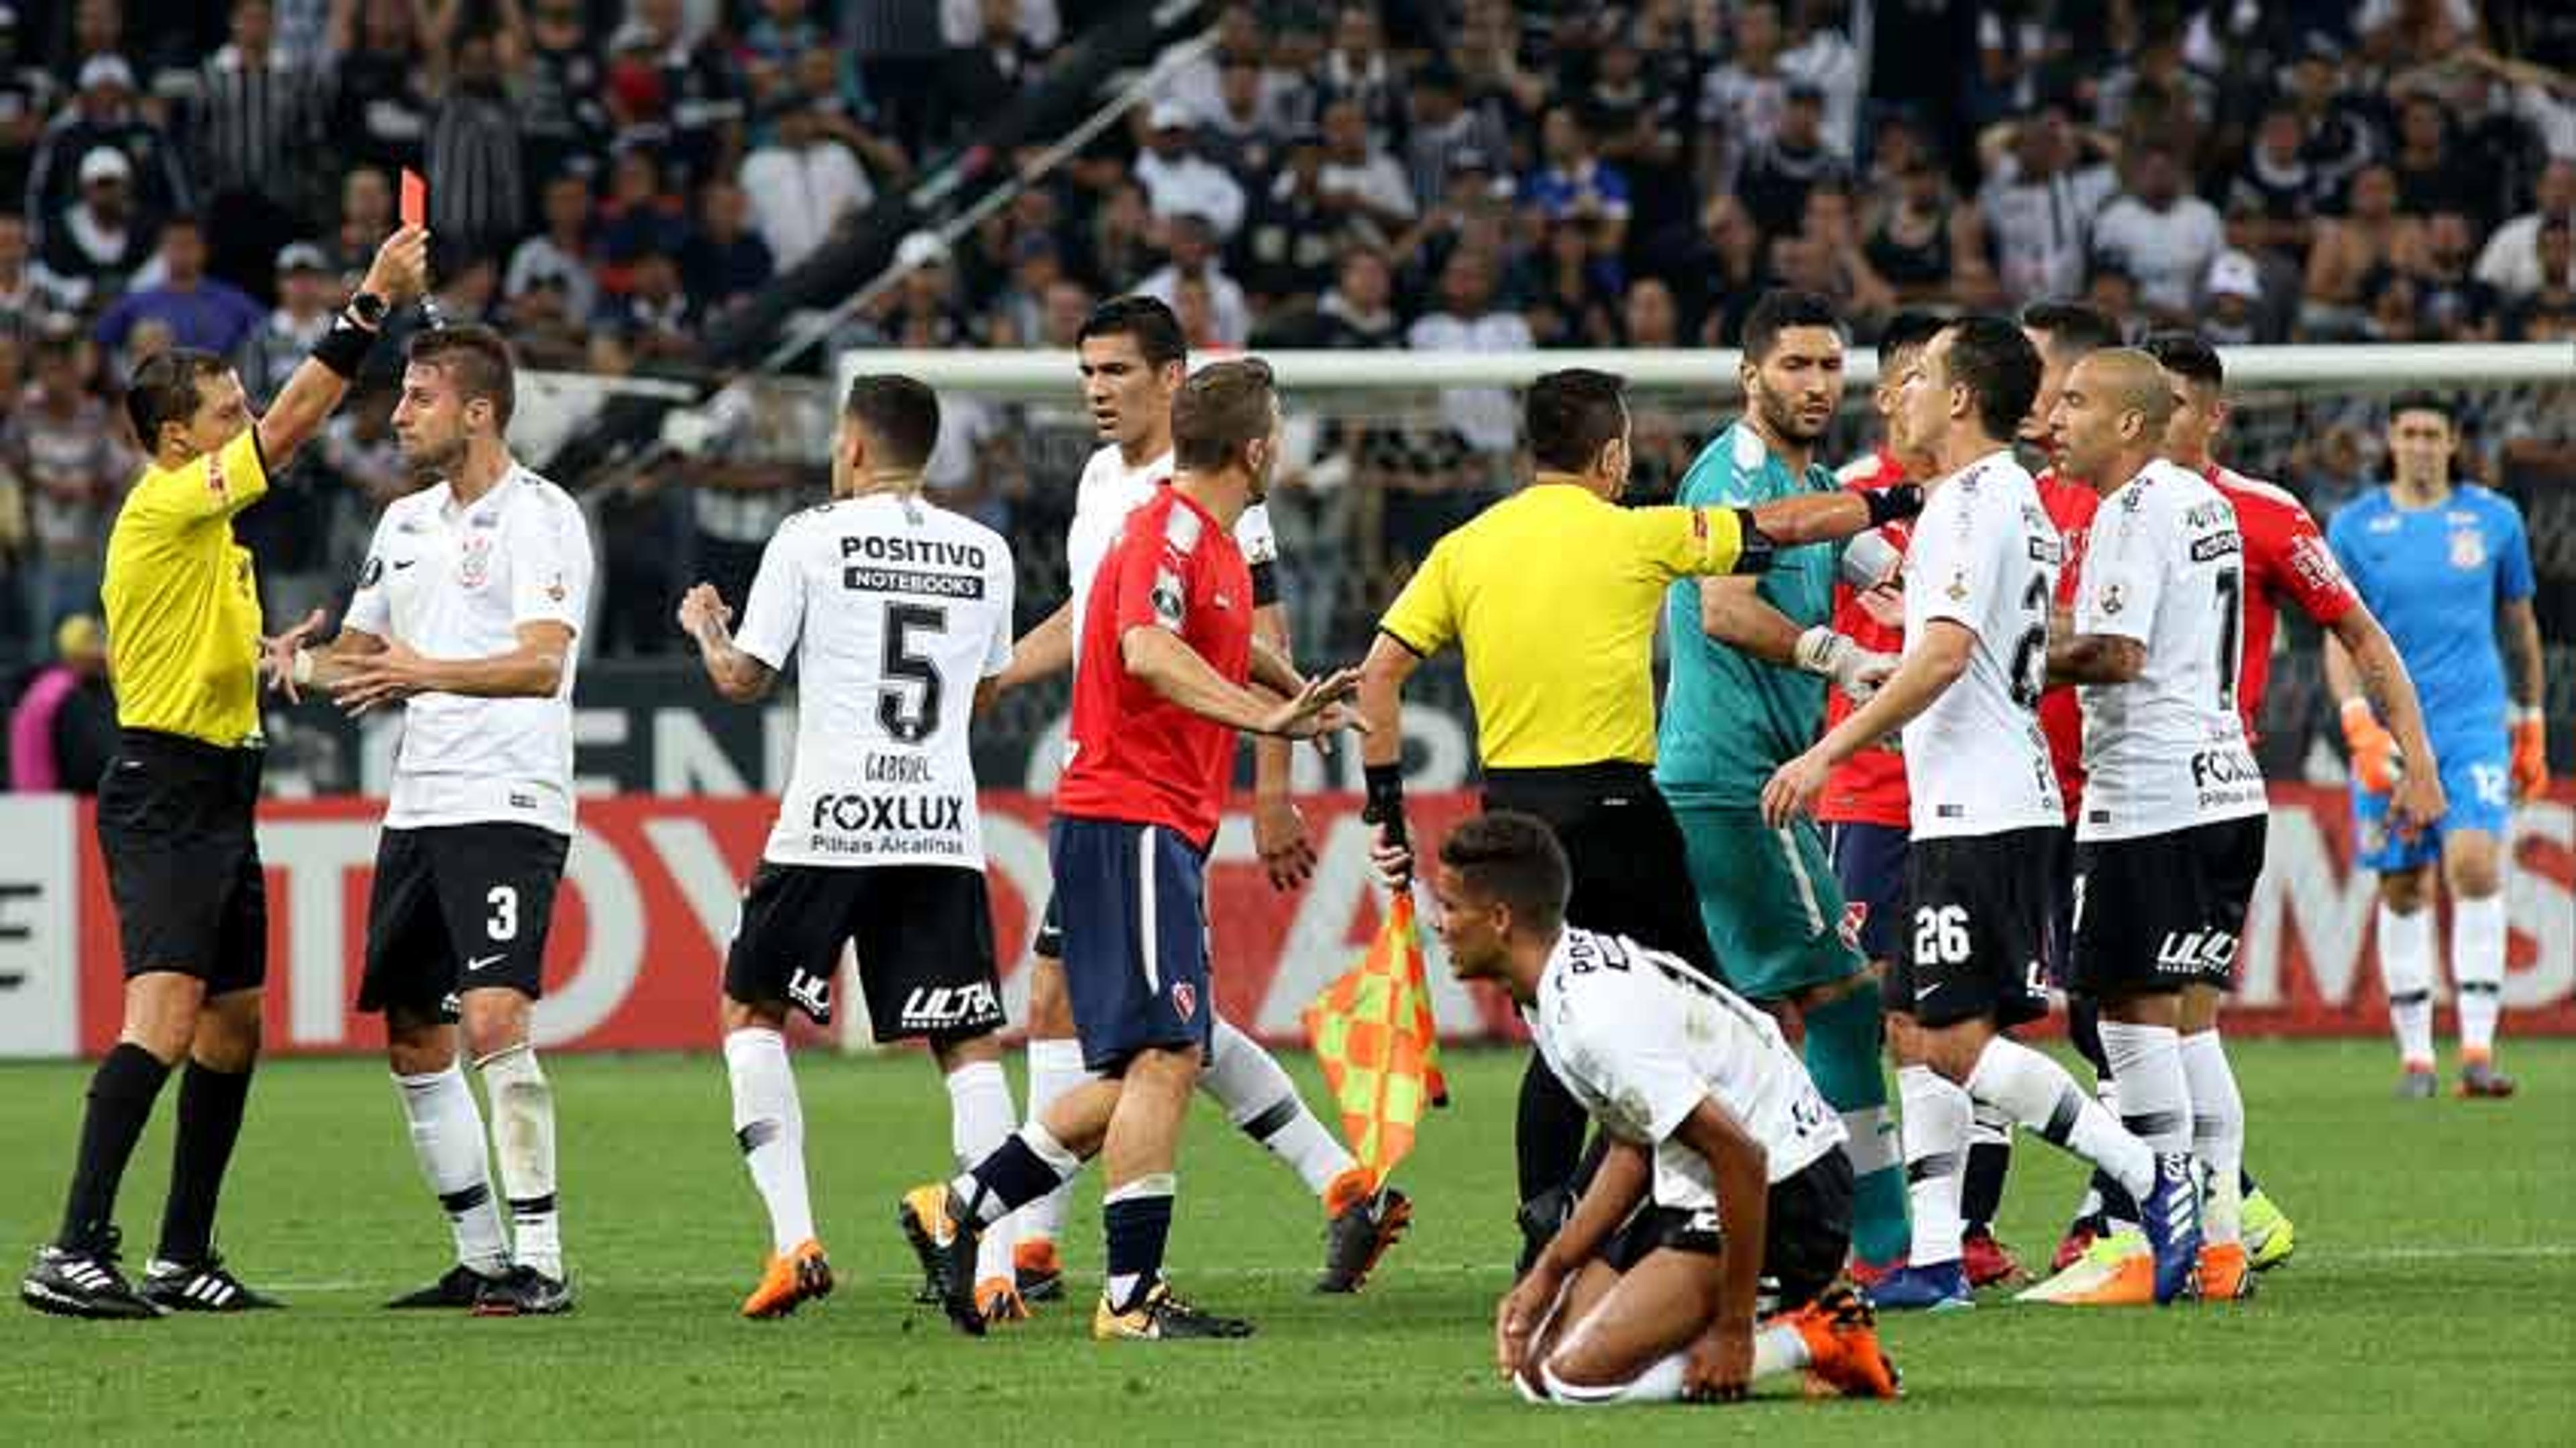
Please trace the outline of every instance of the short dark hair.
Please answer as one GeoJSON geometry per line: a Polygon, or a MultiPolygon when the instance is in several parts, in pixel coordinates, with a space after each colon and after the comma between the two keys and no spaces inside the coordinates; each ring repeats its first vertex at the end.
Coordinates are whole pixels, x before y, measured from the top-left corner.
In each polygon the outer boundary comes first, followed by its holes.
{"type": "Polygon", "coordinates": [[[1237,358],[1211,364],[1188,378],[1173,400],[1171,417],[1176,469],[1197,474],[1222,470],[1249,442],[1269,436],[1275,417],[1275,379],[1269,364],[1257,358],[1237,358]]]}
{"type": "Polygon", "coordinates": [[[1570,867],[1564,849],[1548,825],[1533,815],[1504,809],[1471,817],[1453,828],[1440,845],[1439,859],[1469,892],[1499,900],[1511,908],[1516,917],[1545,932],[1562,924],[1571,887],[1570,867]]]}
{"type": "Polygon", "coordinates": [[[2155,332],[2139,345],[2166,370],[2193,382],[2215,387],[2224,386],[2224,368],[2216,349],[2197,333],[2177,329],[2155,332]]]}
{"type": "Polygon", "coordinates": [[[935,448],[942,423],[937,393],[928,385],[907,375],[890,374],[863,374],[853,378],[843,402],[843,413],[858,425],[889,467],[908,470],[924,467],[935,448]]]}
{"type": "Polygon", "coordinates": [[[1951,339],[1948,355],[1949,380],[1966,385],[1975,400],[1978,418],[1989,438],[2012,439],[2036,399],[2044,369],[2038,351],[2015,322],[1998,315],[1974,315],[1954,321],[1946,330],[1951,339]]]}
{"type": "Polygon", "coordinates": [[[2426,411],[2441,415],[2456,433],[2459,428],[2459,409],[2456,399],[2449,394],[2423,389],[2401,391],[2390,398],[2386,415],[2392,424],[2397,416],[2407,411],[2426,411]]]}
{"type": "Polygon", "coordinates": [[[2122,338],[2118,324],[2109,314],[2088,304],[2072,301],[2053,300],[2034,302],[2024,307],[2019,318],[2021,326],[2048,335],[2050,349],[2071,361],[2102,348],[2121,345],[2122,338]]]}
{"type": "Polygon", "coordinates": [[[1794,327],[1824,327],[1842,335],[1844,328],[1831,300],[1817,292],[1780,288],[1764,292],[1748,314],[1742,330],[1742,350],[1748,359],[1759,365],[1776,349],[1781,332],[1794,327]]]}
{"type": "Polygon", "coordinates": [[[1575,367],[1542,374],[1531,383],[1524,402],[1524,425],[1536,465],[1554,472],[1579,473],[1589,467],[1608,443],[1622,436],[1626,425],[1625,379],[1617,374],[1575,367]]]}
{"type": "Polygon", "coordinates": [[[1095,337],[1131,336],[1149,366],[1156,368],[1187,361],[1186,340],[1176,315],[1165,302],[1150,296],[1131,294],[1112,298],[1095,306],[1076,334],[1076,346],[1095,337]]]}
{"type": "Polygon", "coordinates": [[[496,429],[506,430],[515,409],[514,360],[508,343],[495,329],[481,324],[465,324],[423,329],[413,335],[406,347],[406,362],[442,370],[457,390],[461,400],[486,399],[493,403],[496,429]]]}
{"type": "Polygon", "coordinates": [[[1894,314],[1883,327],[1877,344],[1876,357],[1882,371],[1892,365],[1898,354],[1925,345],[1947,325],[1946,319],[1927,310],[1909,309],[1894,314]]]}
{"type": "Polygon", "coordinates": [[[125,406],[140,446],[147,454],[157,452],[161,427],[170,423],[187,424],[201,403],[200,385],[205,379],[225,375],[232,365],[222,356],[204,350],[174,347],[148,357],[135,368],[126,387],[125,406]]]}

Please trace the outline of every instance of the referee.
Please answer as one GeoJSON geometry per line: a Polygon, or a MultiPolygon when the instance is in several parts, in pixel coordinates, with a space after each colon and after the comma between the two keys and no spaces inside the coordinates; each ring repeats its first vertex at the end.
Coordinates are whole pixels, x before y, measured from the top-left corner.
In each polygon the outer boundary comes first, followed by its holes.
{"type": "Polygon", "coordinates": [[[126,984],[121,1037],[93,1075],[61,1235],[37,1251],[20,1293],[34,1310],[70,1317],[143,1319],[181,1310],[227,1312],[274,1305],[228,1273],[212,1248],[212,1225],[223,1174],[238,1136],[259,1039],[266,939],[264,881],[252,826],[262,758],[257,689],[322,621],[319,611],[280,637],[263,639],[251,556],[234,541],[231,519],[266,494],[272,472],[324,426],[392,308],[423,291],[427,232],[406,227],[383,243],[358,293],[260,418],[251,416],[240,380],[221,356],[179,348],[145,360],[130,378],[125,406],[151,461],[124,501],[109,540],[104,587],[121,740],[99,789],[96,821],[122,938],[126,984]],[[119,1273],[114,1207],[120,1180],[162,1085],[184,1055],[174,1159],[160,1242],[138,1290],[119,1273]]]}
{"type": "MultiPolygon", "coordinates": [[[[1524,427],[1537,470],[1531,484],[1441,540],[1384,616],[1362,672],[1368,809],[1382,871],[1401,880],[1412,872],[1402,819],[1401,687],[1422,661],[1454,642],[1462,649],[1479,735],[1486,810],[1522,810],[1550,823],[1572,863],[1568,921],[1597,932],[1625,935],[1717,973],[1686,864],[1683,835],[1651,777],[1656,745],[1651,648],[1668,587],[1679,577],[1762,571],[1778,548],[1843,538],[1920,509],[1919,488],[1793,496],[1751,508],[1618,507],[1631,467],[1631,428],[1622,378],[1577,368],[1540,375],[1527,390],[1524,427]]],[[[1532,1251],[1554,1233],[1581,1157],[1587,1114],[1534,1053],[1521,1085],[1516,1136],[1522,1225],[1532,1251]]]]}

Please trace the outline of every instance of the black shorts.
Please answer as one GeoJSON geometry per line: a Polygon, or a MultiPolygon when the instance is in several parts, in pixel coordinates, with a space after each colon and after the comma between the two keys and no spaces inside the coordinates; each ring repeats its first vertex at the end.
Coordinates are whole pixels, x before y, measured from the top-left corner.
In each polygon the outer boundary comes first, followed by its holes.
{"type": "Polygon", "coordinates": [[[1645,946],[1674,955],[1716,978],[1723,978],[1704,927],[1680,826],[1645,765],[1617,763],[1557,768],[1488,770],[1482,800],[1485,811],[1513,810],[1533,814],[1551,826],[1568,857],[1572,879],[1566,919],[1586,930],[1628,936],[1645,946]]]}
{"type": "Polygon", "coordinates": [[[95,824],[120,931],[125,976],[171,971],[199,978],[210,997],[261,987],[266,973],[267,923],[264,874],[254,831],[262,758],[258,750],[220,747],[179,736],[127,729],[98,787],[95,824]]]}
{"type": "Polygon", "coordinates": [[[2043,826],[1989,835],[1912,840],[1908,851],[1907,914],[1888,988],[1888,1008],[1912,1015],[1920,1025],[1936,1028],[1982,1017],[2005,1028],[2046,1017],[2049,1006],[2043,976],[2052,903],[2063,866],[2062,827],[2043,826]]]}
{"type": "Polygon", "coordinates": [[[2194,984],[2233,989],[2235,965],[2251,895],[2264,864],[2267,816],[2258,814],[2159,834],[2079,844],[2076,848],[2076,926],[2070,989],[2104,999],[2172,991],[2194,984]]]}
{"type": "Polygon", "coordinates": [[[874,1037],[879,1043],[914,1038],[952,1039],[984,1035],[1005,1024],[984,872],[947,864],[820,866],[763,862],[753,874],[743,898],[740,926],[727,953],[724,992],[738,1003],[792,1005],[820,1024],[832,1019],[831,988],[844,944],[853,946],[874,1037]]]}
{"type": "MultiPolygon", "coordinates": [[[[1793,1309],[1813,1301],[1841,1274],[1849,1251],[1855,1177],[1847,1156],[1838,1148],[1769,1188],[1766,1206],[1766,1236],[1762,1275],[1775,1283],[1780,1310],[1793,1309]]],[[[1717,1212],[1712,1208],[1692,1210],[1650,1204],[1641,1207],[1612,1238],[1602,1253],[1605,1263],[1624,1274],[1655,1249],[1716,1254],[1724,1245],[1717,1212]]]]}
{"type": "Polygon", "coordinates": [[[357,1005],[363,1013],[395,1009],[448,1021],[456,1019],[461,991],[507,987],[534,1001],[542,996],[542,965],[557,890],[568,853],[569,838],[533,825],[504,821],[413,828],[385,828],[381,834],[369,906],[364,970],[357,1005]]]}

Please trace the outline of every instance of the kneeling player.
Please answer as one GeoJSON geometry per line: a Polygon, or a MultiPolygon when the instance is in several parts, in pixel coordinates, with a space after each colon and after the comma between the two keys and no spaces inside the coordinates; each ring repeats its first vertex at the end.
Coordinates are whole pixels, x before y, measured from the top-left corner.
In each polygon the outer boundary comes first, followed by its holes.
{"type": "MultiPolygon", "coordinates": [[[[797,755],[777,824],[747,892],[725,970],[723,1017],[736,1135],[771,1219],[773,1250],[743,1315],[779,1317],[834,1285],[808,1202],[801,1110],[782,1033],[790,1007],[828,1023],[831,983],[844,944],[854,945],[877,1040],[927,1038],[951,1094],[953,1147],[961,1163],[982,1158],[1015,1126],[995,1031],[1003,1023],[968,733],[967,697],[1008,662],[1015,572],[1007,544],[988,528],[922,501],[922,471],[939,431],[938,401],[926,385],[901,376],[864,376],[852,382],[835,442],[832,503],[791,516],[765,550],[737,640],[726,633],[730,611],[708,584],[691,590],[679,614],[718,690],[736,701],[764,696],[794,649],[799,661],[797,755]]],[[[994,1233],[976,1265],[976,1311],[990,1319],[1025,1316],[1010,1280],[1010,1242],[994,1233]]]]}
{"type": "Polygon", "coordinates": [[[1571,870],[1550,829],[1537,818],[1504,810],[1467,821],[1446,838],[1433,884],[1441,936],[1459,978],[1500,984],[1524,1010],[1545,1061],[1610,1137],[1610,1149],[1573,1214],[1497,1310],[1497,1362],[1531,1400],[1581,1405],[1741,1397],[1753,1378],[1802,1369],[1848,1395],[1895,1397],[1898,1376],[1879,1348],[1870,1311],[1848,1288],[1829,1290],[1849,1247],[1853,1178],[1840,1123],[1768,1016],[1674,957],[1565,924],[1571,870]],[[1756,1285],[1765,1274],[1777,1280],[1780,1312],[1756,1329],[1756,1285]]]}

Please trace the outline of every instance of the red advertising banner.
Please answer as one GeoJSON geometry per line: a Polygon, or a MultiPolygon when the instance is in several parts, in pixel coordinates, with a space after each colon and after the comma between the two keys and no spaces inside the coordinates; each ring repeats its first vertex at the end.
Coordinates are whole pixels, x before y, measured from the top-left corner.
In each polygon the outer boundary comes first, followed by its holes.
{"type": "MultiPolygon", "coordinates": [[[[552,928],[538,1038],[553,1049],[713,1048],[717,1039],[717,997],[740,884],[762,849],[774,805],[766,798],[635,798],[587,799],[552,928]]],[[[2252,906],[2231,1032],[2378,1035],[2386,1025],[2371,938],[2374,879],[2352,868],[2350,816],[2340,790],[2276,785],[2267,871],[2252,906]]],[[[1331,794],[1303,802],[1321,860],[1312,882],[1296,892],[1274,892],[1260,871],[1245,816],[1228,817],[1209,871],[1219,1006],[1229,1018],[1267,1038],[1296,1041],[1298,1011],[1368,947],[1383,898],[1369,878],[1357,797],[1331,794]]],[[[263,805],[260,836],[270,884],[270,1048],[293,1052],[375,1051],[382,1027],[353,1011],[380,803],[340,799],[263,805]]],[[[2517,814],[2505,1030],[2576,1035],[2576,791],[2563,787],[2517,814]]],[[[34,951],[18,970],[34,999],[49,989],[63,997],[64,1041],[1,1040],[11,1054],[99,1053],[116,1037],[121,989],[115,924],[87,811],[57,799],[17,802],[60,811],[47,833],[77,829],[77,862],[46,867],[78,878],[51,938],[79,949],[34,951]],[[77,967],[77,983],[44,977],[77,967]]],[[[983,797],[999,946],[1012,1016],[1020,1015],[1030,931],[1047,893],[1043,798],[996,791],[983,797]]],[[[1500,999],[1449,981],[1436,938],[1426,929],[1436,1012],[1445,1036],[1499,1038],[1519,1031],[1500,999]]],[[[1418,837],[1433,841],[1475,802],[1471,793],[1417,795],[1412,805],[1418,837]]],[[[0,817],[0,839],[29,830],[38,820],[0,817]]],[[[866,1041],[864,1024],[849,1022],[850,1041],[866,1041]]]]}

